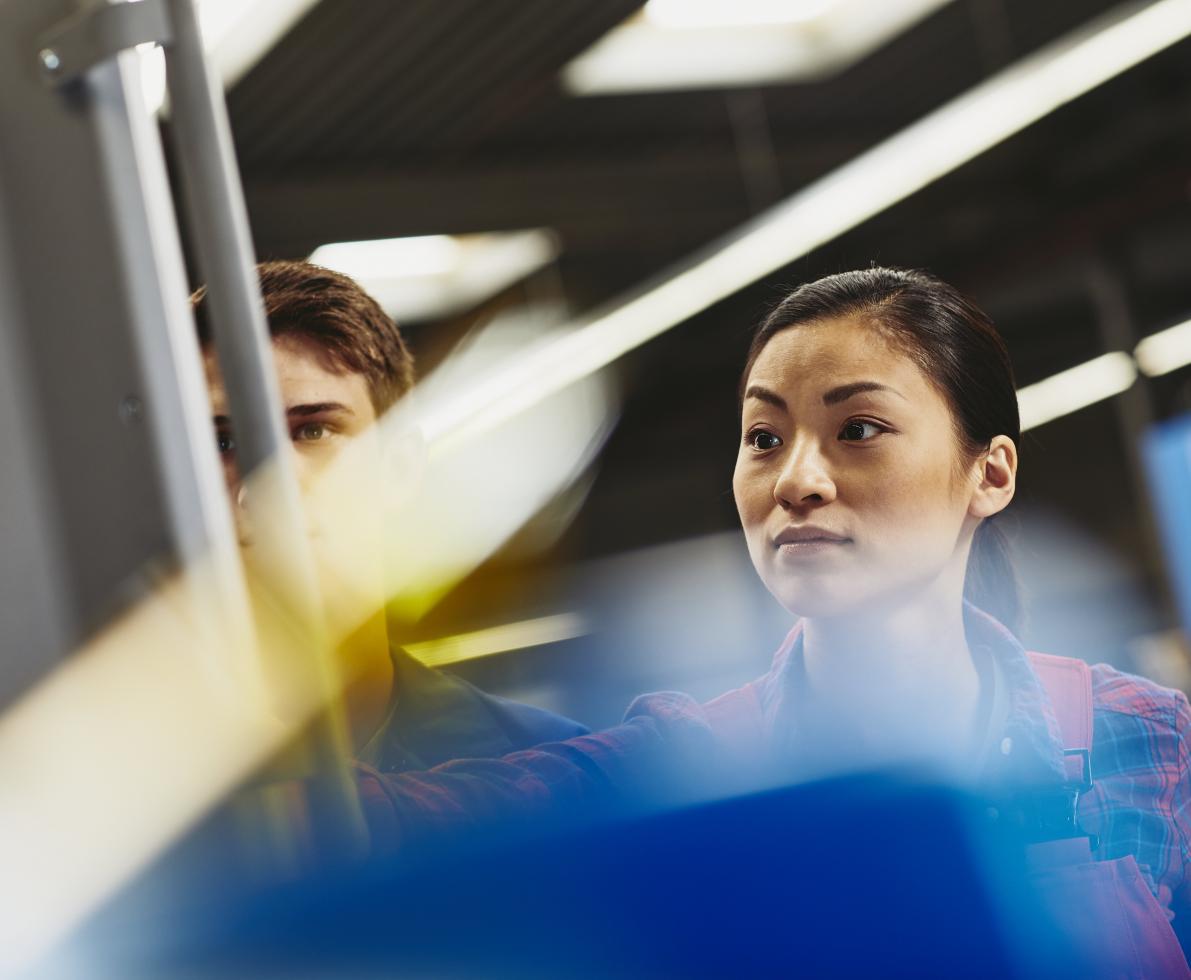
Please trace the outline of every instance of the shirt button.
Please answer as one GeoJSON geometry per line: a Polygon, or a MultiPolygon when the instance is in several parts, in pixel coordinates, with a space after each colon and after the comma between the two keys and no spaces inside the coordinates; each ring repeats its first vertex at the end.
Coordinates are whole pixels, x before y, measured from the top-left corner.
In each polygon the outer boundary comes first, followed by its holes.
{"type": "Polygon", "coordinates": [[[1000,746],[1001,755],[1008,755],[1012,752],[1013,746],[1013,741],[1009,736],[1002,739],[1000,746]]]}

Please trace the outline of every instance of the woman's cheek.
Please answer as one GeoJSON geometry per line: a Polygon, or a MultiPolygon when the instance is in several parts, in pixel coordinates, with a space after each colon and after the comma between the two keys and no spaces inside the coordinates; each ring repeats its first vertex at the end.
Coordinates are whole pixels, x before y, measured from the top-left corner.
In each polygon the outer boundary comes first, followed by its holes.
{"type": "Polygon", "coordinates": [[[748,461],[740,461],[737,465],[733,480],[733,492],[742,525],[747,534],[764,524],[773,503],[772,494],[765,486],[762,478],[755,472],[749,472],[748,461]]]}

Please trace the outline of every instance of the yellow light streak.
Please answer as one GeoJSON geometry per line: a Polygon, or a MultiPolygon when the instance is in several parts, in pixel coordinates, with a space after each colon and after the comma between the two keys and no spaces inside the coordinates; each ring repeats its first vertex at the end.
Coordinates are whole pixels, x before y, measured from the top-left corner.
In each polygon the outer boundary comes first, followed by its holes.
{"type": "Polygon", "coordinates": [[[407,645],[406,650],[428,667],[438,667],[562,641],[584,635],[589,631],[583,617],[574,613],[563,613],[496,626],[440,639],[407,645]]]}
{"type": "MultiPolygon", "coordinates": [[[[0,719],[0,973],[27,965],[267,759],[337,694],[301,655],[304,640],[268,582],[259,582],[250,549],[246,559],[252,604],[269,627],[253,637],[243,616],[225,606],[227,582],[218,579],[211,560],[199,561],[165,583],[29,690],[0,719]]],[[[303,492],[303,507],[326,610],[326,640],[340,651],[378,616],[387,597],[410,598],[419,610],[493,552],[589,464],[608,430],[611,405],[604,382],[597,376],[515,415],[504,412],[465,433],[437,433],[412,473],[406,448],[425,414],[452,415],[451,404],[467,390],[466,376],[431,398],[408,399],[387,415],[369,436],[355,439],[303,492]],[[396,471],[385,466],[390,457],[404,462],[396,471]]],[[[281,491],[267,466],[246,484],[250,517],[268,520],[270,494],[281,491]]],[[[338,684],[350,687],[364,664],[340,657],[338,684]]]]}

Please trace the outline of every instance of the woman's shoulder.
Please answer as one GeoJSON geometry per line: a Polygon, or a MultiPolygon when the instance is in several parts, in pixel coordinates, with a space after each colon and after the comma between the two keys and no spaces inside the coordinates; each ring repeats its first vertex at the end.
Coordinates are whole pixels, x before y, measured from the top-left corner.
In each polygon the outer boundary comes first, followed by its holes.
{"type": "Polygon", "coordinates": [[[1147,678],[1102,663],[1091,666],[1092,695],[1094,711],[1098,714],[1108,714],[1138,718],[1185,733],[1191,732],[1191,707],[1185,694],[1181,691],[1163,686],[1147,678]]]}
{"type": "Polygon", "coordinates": [[[1180,731],[1191,731],[1191,711],[1187,697],[1182,691],[1164,686],[1152,680],[1120,669],[1105,663],[1089,664],[1074,658],[1030,651],[1027,655],[1032,669],[1052,696],[1060,689],[1077,682],[1076,677],[1088,678],[1077,683],[1090,685],[1093,711],[1096,717],[1116,715],[1125,718],[1141,719],[1180,731]]]}

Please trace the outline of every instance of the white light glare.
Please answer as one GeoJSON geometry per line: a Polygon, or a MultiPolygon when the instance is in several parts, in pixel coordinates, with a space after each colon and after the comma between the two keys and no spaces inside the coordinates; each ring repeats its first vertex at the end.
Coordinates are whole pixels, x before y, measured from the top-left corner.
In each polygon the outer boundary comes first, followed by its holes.
{"type": "Polygon", "coordinates": [[[150,42],[137,45],[136,49],[139,66],[143,99],[146,110],[151,117],[157,115],[164,105],[166,93],[166,74],[164,53],[160,45],[150,42]]]}
{"type": "Polygon", "coordinates": [[[812,20],[836,5],[839,0],[649,0],[644,9],[645,18],[660,27],[671,29],[702,28],[790,23],[812,20]]]}
{"type": "Polygon", "coordinates": [[[1119,351],[1106,354],[1018,390],[1018,398],[1022,432],[1123,392],[1131,387],[1138,374],[1136,365],[1129,354],[1119,351]]]}
{"type": "Polygon", "coordinates": [[[1191,319],[1182,323],[1145,338],[1137,345],[1134,355],[1142,372],[1149,376],[1158,376],[1172,371],[1191,363],[1191,319]]]}

